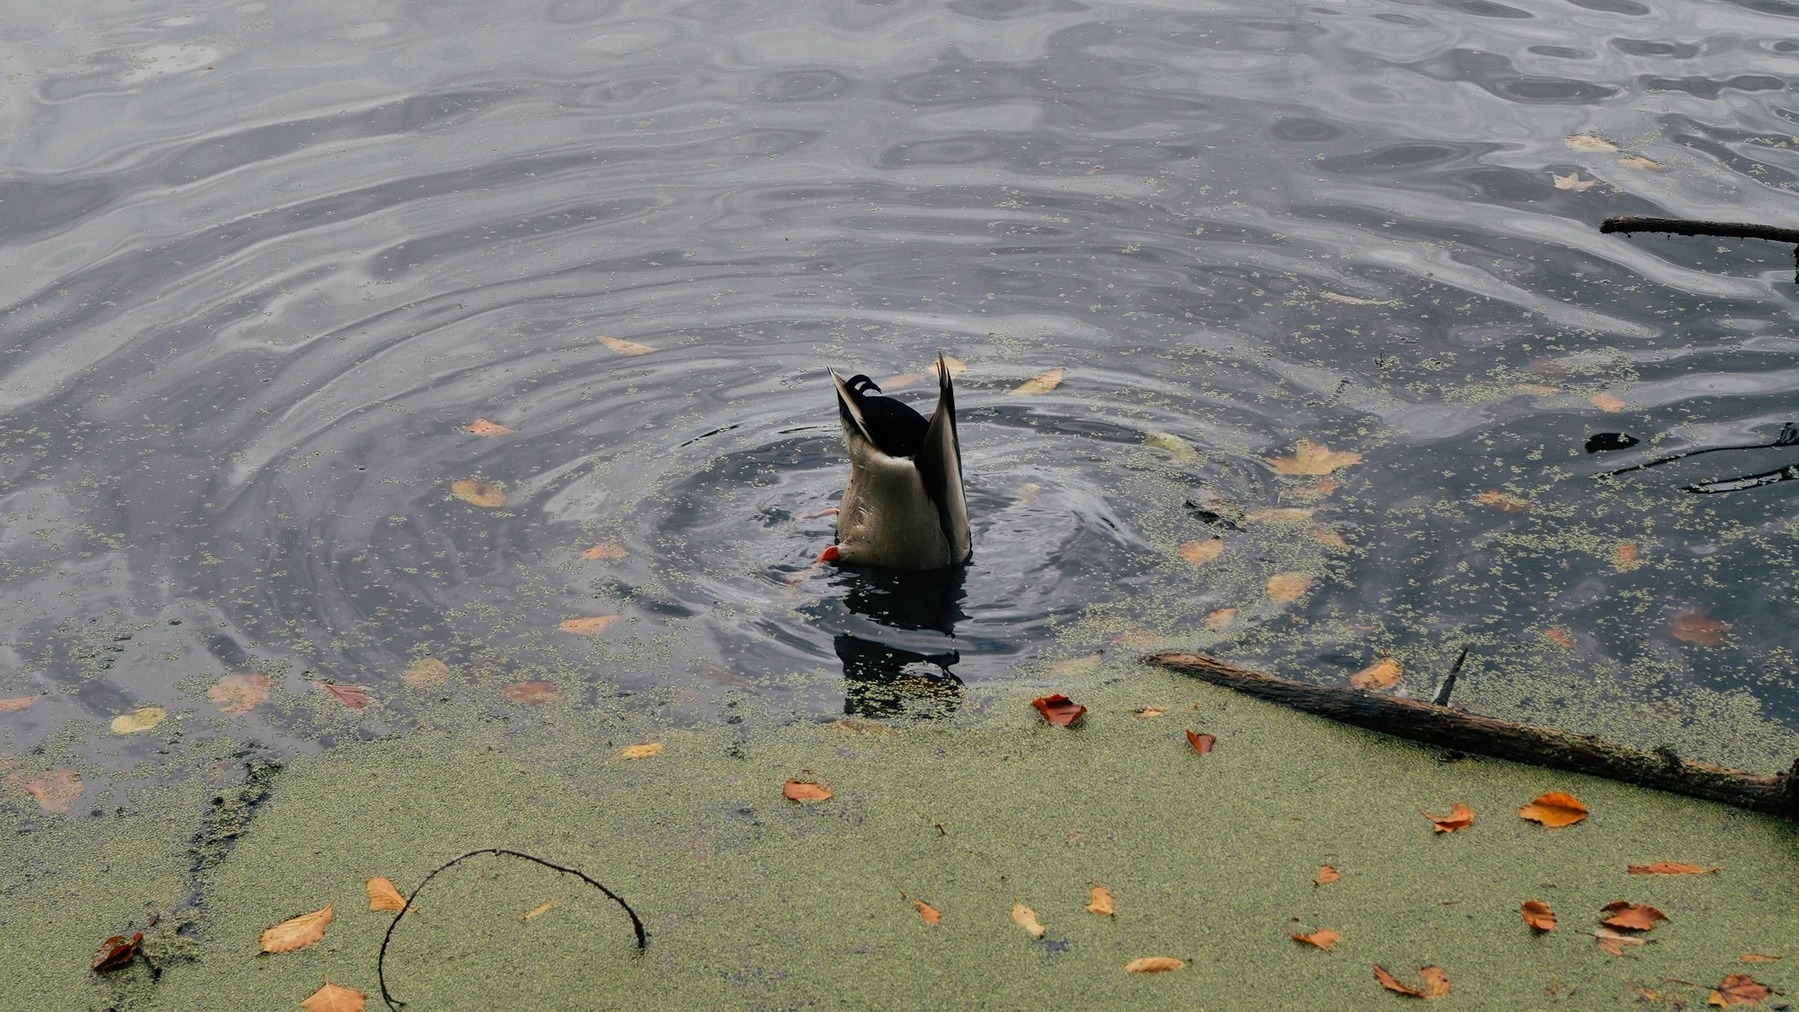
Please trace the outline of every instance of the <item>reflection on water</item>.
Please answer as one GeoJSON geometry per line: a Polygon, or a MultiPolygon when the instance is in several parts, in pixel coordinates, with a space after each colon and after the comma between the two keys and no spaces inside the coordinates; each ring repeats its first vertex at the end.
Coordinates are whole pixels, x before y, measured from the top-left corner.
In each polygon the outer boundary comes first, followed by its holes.
{"type": "Polygon", "coordinates": [[[242,735],[290,749],[401,725],[427,700],[468,697],[505,709],[547,682],[571,705],[617,692],[688,721],[745,692],[783,713],[954,708],[958,685],[1053,676],[1054,657],[1175,642],[1318,678],[1340,678],[1385,654],[1406,665],[1402,691],[1425,694],[1467,645],[1455,698],[1470,709],[1610,733],[1665,734],[1696,755],[1751,762],[1738,740],[1799,719],[1796,515],[1786,447],[1702,456],[1595,482],[1594,475],[1691,449],[1776,442],[1799,385],[1784,246],[1599,235],[1598,220],[1627,213],[1785,222],[1795,173],[1788,86],[1799,26],[1786,8],[1664,2],[1344,3],[1286,8],[986,0],[683,5],[559,0],[534,6],[104,5],[17,12],[6,40],[8,169],[0,178],[0,568],[0,701],[0,749],[74,749],[118,713],[153,704],[174,715],[164,729],[110,739],[87,762],[128,767],[182,735],[242,735]],[[897,587],[864,573],[811,570],[845,474],[825,367],[867,373],[901,396],[930,400],[920,374],[939,348],[969,363],[957,385],[977,555],[956,588],[897,587]],[[227,674],[270,677],[273,696],[242,715],[208,695],[227,674]],[[1282,474],[1300,439],[1362,459],[1329,473],[1282,474]],[[360,685],[373,701],[358,712],[319,686],[360,685]],[[1626,432],[1641,444],[1588,454],[1588,438],[1626,432]],[[1056,390],[1016,394],[1020,383],[1058,367],[1056,390]],[[483,504],[452,491],[459,480],[504,494],[483,504]]]}

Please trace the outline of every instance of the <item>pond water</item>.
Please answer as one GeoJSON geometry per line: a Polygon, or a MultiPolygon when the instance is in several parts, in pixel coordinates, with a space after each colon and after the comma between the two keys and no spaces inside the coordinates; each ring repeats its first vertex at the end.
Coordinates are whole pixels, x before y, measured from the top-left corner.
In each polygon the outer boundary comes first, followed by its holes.
{"type": "Polygon", "coordinates": [[[1159,4],[1021,0],[668,4],[566,0],[539,4],[15,4],[2,43],[8,164],[0,181],[1,698],[0,750],[73,750],[121,770],[187,738],[226,735],[288,750],[404,727],[425,701],[462,697],[496,709],[627,696],[676,720],[721,720],[746,707],[787,715],[953,713],[964,686],[1055,675],[1098,654],[1180,644],[1313,680],[1340,681],[1387,655],[1405,668],[1399,691],[1427,698],[1466,648],[1453,703],[1752,765],[1795,751],[1799,484],[1690,485],[1784,471],[1799,447],[1722,450],[1602,479],[1601,473],[1689,449],[1770,444],[1798,414],[1792,251],[1770,242],[1600,235],[1602,218],[1632,213],[1792,224],[1799,4],[1611,0],[1159,4]],[[867,374],[928,412],[938,351],[954,357],[976,557],[953,577],[815,568],[847,470],[827,369],[867,374]],[[114,736],[107,722],[149,706],[169,715],[150,731],[114,736]],[[1293,476],[1275,464],[1302,451],[1340,456],[1293,476]],[[1588,452],[1604,432],[1639,442],[1588,452]]]}

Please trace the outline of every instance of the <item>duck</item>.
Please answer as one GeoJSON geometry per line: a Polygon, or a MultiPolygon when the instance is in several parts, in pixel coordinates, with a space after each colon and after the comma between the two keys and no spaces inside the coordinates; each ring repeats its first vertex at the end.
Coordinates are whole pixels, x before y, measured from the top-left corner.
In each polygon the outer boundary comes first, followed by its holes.
{"type": "Polygon", "coordinates": [[[850,476],[838,509],[837,543],[823,553],[819,561],[915,570],[940,569],[965,564],[973,555],[950,370],[941,353],[937,363],[940,396],[929,421],[910,405],[881,393],[881,388],[865,374],[844,379],[834,370],[828,370],[835,387],[839,414],[850,459],[850,476]]]}

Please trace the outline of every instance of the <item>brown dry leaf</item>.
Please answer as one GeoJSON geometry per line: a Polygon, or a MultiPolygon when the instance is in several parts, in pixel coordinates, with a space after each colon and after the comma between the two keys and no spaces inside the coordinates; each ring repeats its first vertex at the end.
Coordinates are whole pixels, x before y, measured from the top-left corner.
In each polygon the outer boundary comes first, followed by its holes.
{"type": "Polygon", "coordinates": [[[97,973],[109,973],[122,968],[132,962],[139,954],[143,937],[142,932],[136,932],[131,936],[115,935],[104,940],[90,961],[90,971],[97,973]]]}
{"type": "Polygon", "coordinates": [[[260,946],[263,953],[277,954],[297,950],[316,943],[324,938],[325,929],[334,919],[333,904],[323,909],[291,918],[262,932],[260,938],[260,946]]]}
{"type": "Polygon", "coordinates": [[[1350,683],[1352,687],[1364,690],[1380,690],[1389,688],[1397,684],[1403,676],[1403,669],[1400,663],[1391,657],[1385,657],[1351,676],[1350,683]]]}
{"type": "Polygon", "coordinates": [[[1290,603],[1304,596],[1312,584],[1312,579],[1309,575],[1298,572],[1283,572],[1275,575],[1267,581],[1266,590],[1268,597],[1277,603],[1290,603]]]}
{"type": "Polygon", "coordinates": [[[909,902],[913,903],[921,919],[932,925],[940,925],[942,920],[942,914],[940,910],[927,902],[909,896],[903,891],[899,894],[909,902]]]}
{"type": "Polygon", "coordinates": [[[1114,897],[1104,885],[1094,882],[1090,887],[1090,902],[1083,906],[1085,910],[1096,915],[1112,917],[1116,913],[1114,897]]]}
{"type": "Polygon", "coordinates": [[[542,915],[552,909],[555,905],[554,901],[546,901],[534,907],[530,910],[521,915],[521,920],[526,921],[532,920],[542,915]]]}
{"type": "Polygon", "coordinates": [[[1287,507],[1270,507],[1250,511],[1245,518],[1251,522],[1287,523],[1309,522],[1315,511],[1309,508],[1287,507]]]}
{"type": "Polygon", "coordinates": [[[224,675],[207,690],[207,698],[220,706],[221,713],[232,716],[241,715],[252,710],[266,700],[272,692],[273,680],[267,676],[259,673],[246,672],[224,675]]]}
{"type": "Polygon", "coordinates": [[[526,705],[542,705],[561,701],[566,695],[559,686],[546,681],[533,680],[502,685],[499,691],[514,702],[526,705]]]}
{"type": "Polygon", "coordinates": [[[1134,712],[1133,716],[1140,719],[1150,719],[1162,717],[1166,713],[1162,708],[1150,706],[1151,707],[1144,707],[1134,712]]]}
{"type": "Polygon", "coordinates": [[[1618,164],[1623,167],[1634,169],[1650,171],[1661,171],[1666,169],[1665,165],[1647,157],[1638,155],[1619,159],[1618,164]]]}
{"type": "Polygon", "coordinates": [[[1782,957],[1776,955],[1772,955],[1756,953],[1745,953],[1739,956],[1739,962],[1748,964],[1755,963],[1761,963],[1779,961],[1782,957]]]}
{"type": "Polygon", "coordinates": [[[322,688],[336,698],[346,707],[353,710],[363,710],[372,700],[372,696],[368,690],[360,686],[326,681],[319,683],[322,688]]]}
{"type": "Polygon", "coordinates": [[[1672,635],[1678,640],[1708,647],[1726,646],[1732,626],[1728,623],[1710,618],[1704,608],[1694,608],[1677,613],[1671,620],[1672,635]]]}
{"type": "MultiPolygon", "coordinates": [[[[1659,1003],[1661,999],[1659,993],[1652,989],[1644,987],[1627,978],[1626,983],[1642,1002],[1659,1003]]],[[[1554,978],[1552,978],[1552,990],[1554,986],[1554,978]]]]}
{"type": "Polygon", "coordinates": [[[0,699],[0,712],[9,712],[23,709],[35,703],[41,696],[27,696],[4,699],[0,699]]]}
{"type": "Polygon", "coordinates": [[[1564,176],[1552,172],[1552,177],[1555,188],[1574,191],[1584,191],[1590,189],[1596,184],[1597,180],[1582,179],[1577,171],[1564,176]]]}
{"type": "Polygon", "coordinates": [[[1313,881],[1314,886],[1322,886],[1337,881],[1342,877],[1342,873],[1330,865],[1326,864],[1321,866],[1313,881]]]}
{"type": "Polygon", "coordinates": [[[1038,921],[1035,911],[1021,903],[1015,902],[1011,912],[1012,920],[1034,937],[1041,938],[1046,934],[1046,928],[1038,921]]]}
{"type": "MultiPolygon", "coordinates": [[[[963,361],[952,356],[944,355],[941,362],[947,369],[949,375],[951,379],[959,378],[966,372],[967,366],[963,361]]],[[[938,376],[940,364],[936,361],[932,361],[929,367],[930,374],[934,377],[938,376]]]]}
{"type": "Polygon", "coordinates": [[[1633,904],[1621,900],[1610,903],[1603,907],[1602,911],[1612,915],[1602,920],[1604,925],[1614,928],[1643,932],[1651,931],[1657,923],[1669,920],[1667,916],[1652,906],[1644,904],[1633,904]]]}
{"type": "Polygon", "coordinates": [[[1550,828],[1562,828],[1581,821],[1587,817],[1588,809],[1574,796],[1561,792],[1550,792],[1544,794],[1520,810],[1520,817],[1529,821],[1534,821],[1550,828]]]}
{"type": "Polygon", "coordinates": [[[1524,922],[1537,932],[1547,932],[1553,930],[1556,926],[1556,918],[1550,906],[1546,903],[1539,901],[1533,900],[1522,903],[1521,912],[1524,922]]]}
{"type": "Polygon", "coordinates": [[[1420,969],[1420,975],[1423,980],[1423,989],[1413,988],[1400,982],[1380,965],[1374,965],[1374,972],[1377,980],[1386,988],[1400,994],[1427,999],[1441,997],[1449,993],[1450,983],[1445,972],[1438,966],[1427,966],[1420,969]]]}
{"type": "Polygon", "coordinates": [[[1628,865],[1627,873],[1633,875],[1683,875],[1713,873],[1720,871],[1720,867],[1707,868],[1691,864],[1674,862],[1657,862],[1644,865],[1628,865]]]}
{"type": "Polygon", "coordinates": [[[8,788],[26,793],[33,797],[44,812],[51,814],[62,814],[67,812],[84,791],[84,785],[80,776],[72,770],[61,768],[49,770],[37,776],[28,776],[20,771],[6,775],[4,782],[8,788]]]}
{"type": "Polygon", "coordinates": [[[599,615],[561,620],[558,627],[561,631],[575,635],[590,636],[598,635],[606,630],[621,617],[617,615],[599,615]]]}
{"type": "Polygon", "coordinates": [[[1564,142],[1569,148],[1579,151],[1603,153],[1611,153],[1619,150],[1615,144],[1595,135],[1587,134],[1581,134],[1567,137],[1564,142]]]}
{"type": "Polygon", "coordinates": [[[507,497],[503,487],[498,483],[481,481],[473,479],[459,479],[452,482],[451,489],[453,495],[475,506],[487,508],[497,508],[504,505],[507,497]]]}
{"type": "Polygon", "coordinates": [[[1727,1007],[1731,1005],[1747,1005],[1758,1006],[1774,992],[1767,986],[1754,981],[1751,977],[1745,974],[1728,974],[1709,995],[1707,1004],[1719,1007],[1727,1007]]]}
{"type": "Polygon", "coordinates": [[[833,795],[828,783],[820,779],[791,778],[785,782],[781,793],[789,800],[798,803],[818,802],[827,800],[833,795]]]}
{"type": "Polygon", "coordinates": [[[406,899],[399,891],[391,879],[384,877],[377,877],[366,880],[365,886],[370,910],[383,910],[396,911],[406,908],[406,899]]]}
{"type": "Polygon", "coordinates": [[[516,430],[484,418],[478,419],[464,427],[466,431],[487,438],[496,438],[514,434],[516,430]]]}
{"type": "Polygon", "coordinates": [[[1221,539],[1214,538],[1207,540],[1190,540],[1179,546],[1179,554],[1187,561],[1196,566],[1215,560],[1223,551],[1224,543],[1221,539]]]}
{"type": "Polygon", "coordinates": [[[1191,730],[1186,730],[1186,737],[1193,749],[1199,754],[1204,755],[1212,752],[1216,741],[1215,736],[1207,733],[1196,733],[1191,730]]]}
{"type": "Polygon", "coordinates": [[[1531,505],[1529,501],[1511,494],[1497,491],[1488,491],[1476,496],[1476,502],[1481,505],[1507,512],[1525,512],[1531,509],[1531,505]]]}
{"type": "Polygon", "coordinates": [[[1475,817],[1471,807],[1464,803],[1453,803],[1450,815],[1436,815],[1424,812],[1426,818],[1433,823],[1436,833],[1446,833],[1468,828],[1473,825],[1475,817]]]}
{"type": "Polygon", "coordinates": [[[1086,711],[1085,707],[1074,702],[1060,693],[1033,699],[1032,704],[1050,724],[1066,728],[1072,726],[1086,711]]]}
{"type": "Polygon", "coordinates": [[[1624,949],[1628,947],[1639,947],[1645,944],[1645,939],[1631,935],[1626,935],[1612,929],[1601,926],[1593,933],[1601,949],[1607,952],[1620,957],[1624,956],[1624,949]]]}
{"type": "Polygon", "coordinates": [[[630,554],[623,546],[615,543],[601,543],[588,548],[583,554],[583,558],[587,560],[613,560],[625,558],[630,554]]]}
{"type": "Polygon", "coordinates": [[[451,671],[446,663],[436,657],[425,657],[411,663],[402,674],[403,683],[413,689],[426,689],[439,688],[446,684],[451,671]]]}
{"type": "Polygon", "coordinates": [[[1009,391],[1009,395],[1018,396],[1040,395],[1054,390],[1062,383],[1065,373],[1063,368],[1057,367],[1030,379],[1009,391]]]}
{"type": "Polygon", "coordinates": [[[1124,968],[1127,973],[1158,973],[1179,970],[1185,967],[1186,963],[1178,958],[1168,957],[1143,957],[1130,961],[1124,968]]]}
{"type": "Polygon", "coordinates": [[[114,717],[109,725],[112,733],[122,735],[138,733],[152,729],[164,721],[168,716],[167,711],[160,707],[148,706],[114,717]]]}
{"type": "Polygon", "coordinates": [[[1544,636],[1548,639],[1564,649],[1572,650],[1577,647],[1577,641],[1572,633],[1568,629],[1561,627],[1555,627],[1545,631],[1544,636]]]}
{"type": "Polygon", "coordinates": [[[360,992],[327,982],[315,993],[299,1003],[300,1007],[307,1012],[363,1012],[366,1007],[366,996],[360,992]]]}
{"type": "Polygon", "coordinates": [[[1635,542],[1626,542],[1618,545],[1614,552],[1614,567],[1619,572],[1625,572],[1636,568],[1640,563],[1640,548],[1635,542]]]}
{"type": "Polygon", "coordinates": [[[1340,933],[1328,928],[1320,928],[1310,934],[1291,934],[1290,937],[1297,942],[1305,943],[1327,951],[1342,939],[1340,933]]]}
{"type": "Polygon", "coordinates": [[[1346,451],[1331,451],[1327,445],[1300,438],[1296,444],[1296,450],[1293,456],[1274,458],[1265,458],[1279,473],[1291,475],[1327,475],[1339,469],[1359,463],[1363,459],[1360,454],[1346,451]]]}
{"type": "Polygon", "coordinates": [[[628,356],[634,356],[652,353],[658,349],[639,343],[608,336],[603,336],[598,339],[608,349],[618,354],[628,356]]]}
{"type": "Polygon", "coordinates": [[[1318,527],[1313,529],[1311,535],[1314,542],[1327,549],[1339,551],[1349,551],[1352,547],[1340,534],[1327,528],[1318,527]]]}
{"type": "Polygon", "coordinates": [[[1209,613],[1205,621],[1204,628],[1209,632],[1219,632],[1231,626],[1238,610],[1234,608],[1216,609],[1209,613]]]}
{"type": "Polygon", "coordinates": [[[1625,410],[1627,405],[1622,399],[1610,394],[1594,394],[1588,399],[1594,407],[1607,412],[1616,412],[1625,410]]]}

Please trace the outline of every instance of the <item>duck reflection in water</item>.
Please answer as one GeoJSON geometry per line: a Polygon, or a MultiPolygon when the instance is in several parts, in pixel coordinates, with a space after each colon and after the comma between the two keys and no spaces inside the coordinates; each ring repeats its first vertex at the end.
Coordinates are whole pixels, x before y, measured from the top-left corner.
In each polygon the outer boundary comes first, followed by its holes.
{"type": "Polygon", "coordinates": [[[869,719],[913,715],[949,716],[960,707],[964,684],[951,670],[960,658],[953,639],[956,622],[967,617],[962,611],[964,567],[956,566],[924,571],[899,570],[876,567],[856,567],[846,573],[847,592],[843,602],[849,613],[849,628],[834,637],[834,648],[843,665],[845,713],[869,719]]]}

